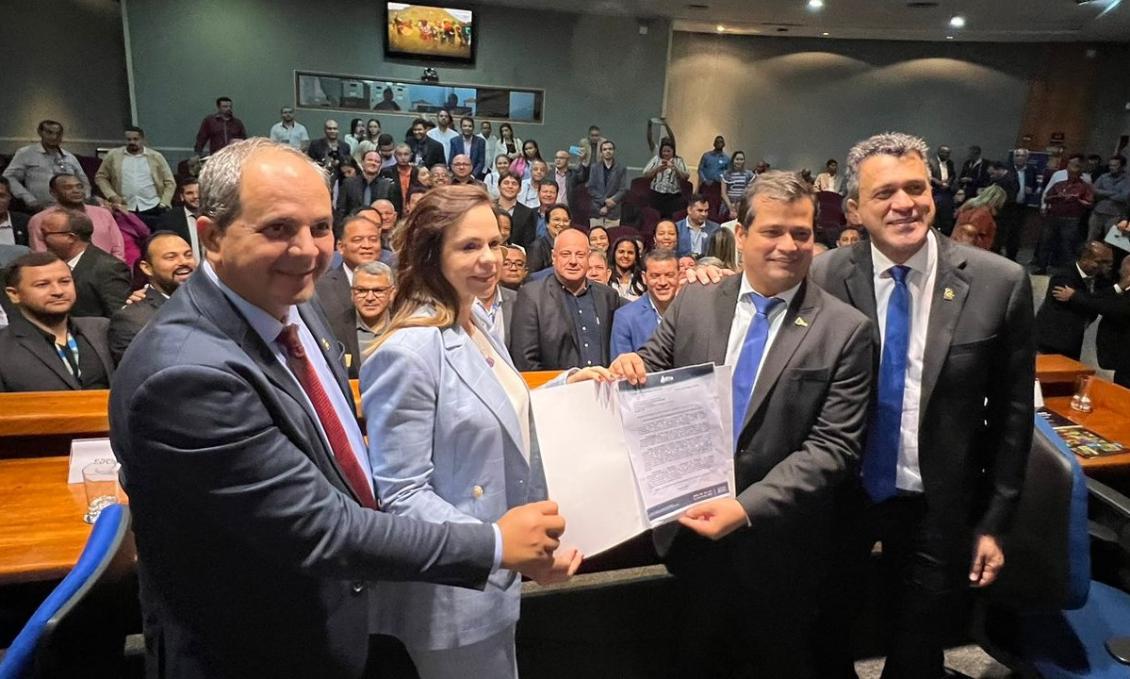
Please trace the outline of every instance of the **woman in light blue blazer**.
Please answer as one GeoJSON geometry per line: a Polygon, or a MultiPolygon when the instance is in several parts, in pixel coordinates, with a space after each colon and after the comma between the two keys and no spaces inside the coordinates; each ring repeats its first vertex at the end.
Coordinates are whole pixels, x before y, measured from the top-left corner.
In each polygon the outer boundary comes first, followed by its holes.
{"type": "MultiPolygon", "coordinates": [[[[375,484],[384,511],[432,522],[496,522],[509,508],[546,498],[546,486],[529,406],[529,392],[506,351],[483,327],[473,312],[475,299],[492,293],[499,277],[501,235],[486,191],[472,186],[437,187],[424,196],[398,234],[398,291],[390,324],[361,370],[362,399],[375,484]]],[[[482,591],[418,583],[378,583],[374,597],[370,631],[396,636],[405,644],[422,679],[517,677],[513,634],[519,614],[521,578],[516,572],[497,568],[482,591]]],[[[574,551],[558,550],[556,573],[565,578],[577,569],[581,556],[574,551]]],[[[558,382],[610,377],[604,368],[572,372],[558,382]]]]}

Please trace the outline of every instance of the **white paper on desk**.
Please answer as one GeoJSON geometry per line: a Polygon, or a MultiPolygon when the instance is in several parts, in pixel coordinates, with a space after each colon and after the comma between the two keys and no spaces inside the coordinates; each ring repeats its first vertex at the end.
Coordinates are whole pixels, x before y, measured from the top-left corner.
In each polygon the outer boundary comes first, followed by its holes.
{"type": "Polygon", "coordinates": [[[1104,239],[1105,242],[1124,251],[1130,251],[1130,233],[1124,232],[1117,228],[1117,224],[1111,226],[1104,239]]]}
{"type": "Polygon", "coordinates": [[[713,364],[703,364],[650,374],[645,385],[635,386],[621,381],[618,391],[621,418],[630,458],[647,520],[652,528],[674,520],[694,504],[734,495],[732,423],[729,404],[729,389],[720,388],[720,384],[729,386],[730,380],[721,381],[713,364]]]}
{"type": "Polygon", "coordinates": [[[616,390],[592,380],[568,385],[543,388],[531,391],[531,405],[550,498],[558,503],[560,513],[566,520],[565,542],[576,547],[587,556],[592,556],[617,545],[648,529],[648,524],[644,517],[616,403],[613,399],[616,390]]]}
{"type": "Polygon", "coordinates": [[[82,470],[87,466],[94,463],[116,463],[117,461],[112,449],[109,438],[93,438],[89,439],[76,439],[72,441],[69,462],[67,484],[83,483],[82,470]]]}

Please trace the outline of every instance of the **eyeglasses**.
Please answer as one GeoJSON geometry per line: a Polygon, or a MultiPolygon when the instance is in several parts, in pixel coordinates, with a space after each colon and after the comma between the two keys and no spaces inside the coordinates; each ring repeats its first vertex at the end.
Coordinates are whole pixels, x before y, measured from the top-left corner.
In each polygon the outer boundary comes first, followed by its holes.
{"type": "Polygon", "coordinates": [[[372,288],[352,287],[351,289],[353,296],[360,298],[367,298],[371,296],[378,298],[384,298],[389,296],[392,290],[391,287],[372,288]]]}
{"type": "Polygon", "coordinates": [[[45,237],[51,235],[73,235],[72,231],[67,230],[65,231],[42,231],[41,234],[45,237]]]}
{"type": "Polygon", "coordinates": [[[518,269],[525,268],[526,265],[525,262],[516,260],[504,260],[502,266],[505,268],[514,269],[518,269]]]}

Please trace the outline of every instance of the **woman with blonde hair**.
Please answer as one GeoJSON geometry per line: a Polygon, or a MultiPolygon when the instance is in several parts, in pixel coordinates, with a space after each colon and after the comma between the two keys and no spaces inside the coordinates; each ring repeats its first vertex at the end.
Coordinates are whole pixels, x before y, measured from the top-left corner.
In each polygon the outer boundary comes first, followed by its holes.
{"type": "Polygon", "coordinates": [[[982,249],[993,250],[997,227],[994,217],[1005,204],[1008,197],[1007,192],[1000,186],[994,184],[980,190],[977,196],[965,202],[957,212],[955,222],[954,234],[965,233],[971,233],[968,228],[962,227],[972,226],[976,233],[971,244],[982,249]]]}
{"type": "MultiPolygon", "coordinates": [[[[502,239],[488,193],[478,186],[459,185],[437,187],[425,194],[393,238],[398,257],[397,291],[388,325],[361,369],[361,386],[375,486],[384,511],[429,522],[495,522],[510,508],[548,496],[526,385],[507,352],[474,311],[476,299],[489,294],[498,282],[502,239]]],[[[396,636],[404,643],[422,679],[517,677],[514,635],[519,613],[521,578],[515,571],[496,569],[482,591],[442,585],[378,582],[370,619],[372,632],[396,636]]],[[[564,579],[574,573],[582,558],[576,551],[559,548],[551,580],[564,579]]],[[[561,375],[556,383],[611,378],[606,368],[590,368],[561,375]]]]}

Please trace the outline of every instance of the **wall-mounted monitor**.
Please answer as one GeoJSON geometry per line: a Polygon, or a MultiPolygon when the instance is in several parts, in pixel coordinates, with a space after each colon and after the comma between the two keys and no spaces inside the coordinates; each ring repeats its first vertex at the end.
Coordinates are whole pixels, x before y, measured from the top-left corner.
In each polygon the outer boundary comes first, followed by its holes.
{"type": "Polygon", "coordinates": [[[386,2],[386,32],[385,51],[386,57],[469,63],[474,64],[478,29],[474,12],[466,8],[441,5],[415,4],[396,2],[386,2]]]}
{"type": "Polygon", "coordinates": [[[434,114],[445,108],[456,118],[463,116],[526,123],[542,123],[545,92],[541,89],[445,83],[423,83],[418,81],[396,80],[367,76],[338,75],[295,71],[296,103],[297,107],[373,112],[417,116],[421,114],[434,114]]]}

